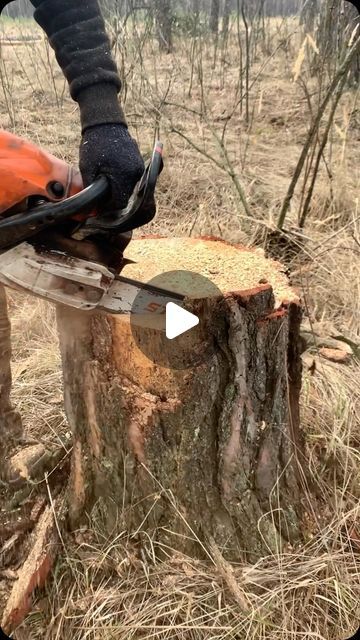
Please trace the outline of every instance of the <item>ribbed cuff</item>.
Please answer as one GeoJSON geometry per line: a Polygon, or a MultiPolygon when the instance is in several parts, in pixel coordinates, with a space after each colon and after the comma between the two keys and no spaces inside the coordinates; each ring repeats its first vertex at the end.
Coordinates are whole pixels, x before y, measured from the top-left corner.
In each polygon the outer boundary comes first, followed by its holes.
{"type": "Polygon", "coordinates": [[[77,94],[76,99],[80,108],[82,132],[86,129],[93,126],[105,124],[115,124],[119,123],[127,126],[125,116],[119,102],[117,88],[114,84],[106,82],[93,84],[83,89],[77,94]]]}

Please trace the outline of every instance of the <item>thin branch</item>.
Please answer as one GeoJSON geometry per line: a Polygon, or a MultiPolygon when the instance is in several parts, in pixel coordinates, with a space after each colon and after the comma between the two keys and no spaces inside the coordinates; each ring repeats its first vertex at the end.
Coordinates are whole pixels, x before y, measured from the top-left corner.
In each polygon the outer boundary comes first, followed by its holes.
{"type": "Polygon", "coordinates": [[[316,116],[310,129],[296,167],[281,209],[277,225],[279,229],[283,228],[286,216],[288,211],[300,176],[308,153],[314,137],[317,133],[320,123],[330,100],[339,83],[348,72],[359,47],[360,38],[357,38],[355,42],[350,48],[344,60],[329,86],[326,94],[319,108],[316,116]]]}

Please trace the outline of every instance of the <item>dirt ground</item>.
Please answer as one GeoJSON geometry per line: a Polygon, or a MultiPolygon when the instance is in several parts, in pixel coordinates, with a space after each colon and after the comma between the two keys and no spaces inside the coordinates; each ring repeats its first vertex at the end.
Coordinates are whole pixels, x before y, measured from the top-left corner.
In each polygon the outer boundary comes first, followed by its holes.
{"type": "MultiPolygon", "coordinates": [[[[304,327],[312,337],[305,353],[302,399],[302,427],[306,437],[310,476],[323,500],[321,513],[315,513],[304,546],[286,553],[270,554],[256,564],[232,567],[236,588],[231,588],[218,569],[176,554],[159,564],[153,562],[151,540],[144,544],[144,553],[137,554],[132,531],[125,531],[112,541],[102,535],[101,511],[95,511],[92,522],[70,539],[65,539],[51,581],[36,594],[32,611],[16,633],[16,639],[144,639],[296,639],[342,640],[349,637],[359,625],[360,582],[359,578],[360,416],[359,368],[360,258],[359,178],[360,174],[360,113],[358,88],[352,87],[341,99],[316,183],[310,210],[301,238],[301,248],[287,264],[293,285],[298,287],[305,305],[304,327]],[[329,361],[319,352],[325,340],[338,335],[350,354],[346,364],[329,361]],[[237,596],[237,587],[249,602],[249,613],[244,616],[237,596]]],[[[155,41],[145,39],[145,28],[129,22],[122,36],[122,49],[112,40],[124,81],[124,100],[129,126],[143,153],[150,153],[155,136],[165,145],[165,167],[158,188],[158,215],[147,231],[172,236],[216,235],[230,241],[263,248],[275,224],[308,131],[311,117],[319,101],[319,77],[310,72],[319,55],[309,41],[303,46],[304,58],[298,56],[305,38],[296,19],[269,21],[266,40],[259,44],[250,69],[249,118],[247,123],[245,103],[239,103],[239,52],[236,32],[215,52],[214,43],[176,37],[174,54],[160,56],[155,41]]],[[[0,24],[1,56],[0,127],[26,137],[72,163],[76,163],[80,133],[77,107],[69,97],[63,77],[43,36],[30,22],[5,20],[0,24]]],[[[60,365],[54,311],[48,304],[9,291],[8,297],[13,337],[13,401],[22,416],[28,441],[62,448],[64,459],[71,453],[71,439],[63,409],[60,365]]],[[[303,199],[300,179],[285,226],[295,228],[303,199]]],[[[7,590],[17,575],[0,571],[0,583],[7,590]]]]}

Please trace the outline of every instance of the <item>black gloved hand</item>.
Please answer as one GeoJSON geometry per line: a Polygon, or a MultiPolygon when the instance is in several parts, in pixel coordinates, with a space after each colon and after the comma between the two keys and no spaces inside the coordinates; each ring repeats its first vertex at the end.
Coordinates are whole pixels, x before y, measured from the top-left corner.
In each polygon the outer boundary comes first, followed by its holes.
{"type": "Polygon", "coordinates": [[[99,174],[107,176],[110,186],[111,192],[106,205],[107,211],[116,211],[126,206],[136,184],[144,173],[144,163],[135,140],[130,135],[126,126],[119,123],[117,124],[103,124],[90,127],[84,130],[80,150],[80,170],[83,178],[84,186],[90,185],[99,174]]]}

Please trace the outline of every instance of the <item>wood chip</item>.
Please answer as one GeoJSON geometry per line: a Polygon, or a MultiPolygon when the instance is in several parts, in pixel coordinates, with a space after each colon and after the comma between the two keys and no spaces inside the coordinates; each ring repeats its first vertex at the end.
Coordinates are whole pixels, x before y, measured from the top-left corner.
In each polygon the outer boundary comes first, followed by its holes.
{"type": "Polygon", "coordinates": [[[14,585],[4,611],[1,623],[1,627],[7,632],[9,632],[22,622],[22,621],[31,608],[31,602],[32,594],[35,588],[43,586],[51,569],[55,552],[55,545],[57,538],[55,521],[53,512],[51,507],[47,507],[41,516],[33,534],[33,545],[25,562],[18,572],[18,578],[14,585]]]}
{"type": "Polygon", "coordinates": [[[347,351],[343,350],[323,347],[319,349],[319,355],[333,362],[341,363],[346,364],[351,360],[351,355],[347,351]]]}
{"type": "Polygon", "coordinates": [[[21,449],[20,451],[10,458],[8,465],[8,470],[9,480],[13,482],[22,479],[29,480],[32,474],[32,470],[39,462],[46,452],[45,447],[41,444],[37,444],[21,449]]]}

